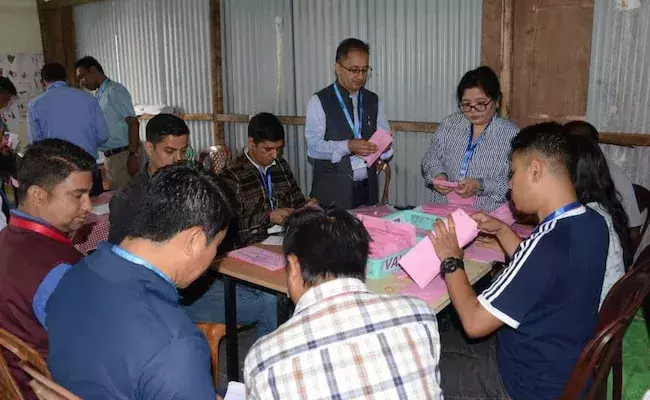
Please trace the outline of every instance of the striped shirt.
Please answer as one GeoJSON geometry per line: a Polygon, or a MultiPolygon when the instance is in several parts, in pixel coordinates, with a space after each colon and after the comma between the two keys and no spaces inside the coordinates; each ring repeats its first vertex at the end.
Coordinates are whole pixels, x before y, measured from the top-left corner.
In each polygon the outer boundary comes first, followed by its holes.
{"type": "Polygon", "coordinates": [[[359,279],[340,278],[319,285],[308,290],[297,303],[293,317],[274,332],[255,343],[246,357],[244,370],[248,399],[375,399],[441,399],[439,363],[440,343],[436,318],[423,301],[414,298],[373,294],[359,279]]]}
{"type": "Polygon", "coordinates": [[[609,234],[605,219],[589,207],[580,206],[538,226],[529,237],[519,245],[506,269],[478,298],[482,306],[505,325],[497,332],[498,344],[497,353],[499,371],[510,398],[517,399],[558,399],[584,346],[595,332],[598,308],[608,252],[609,234]]]}
{"type": "MultiPolygon", "coordinates": [[[[515,124],[508,120],[495,115],[487,128],[482,134],[483,138],[480,144],[475,148],[467,170],[467,178],[483,179],[484,191],[478,195],[476,206],[490,212],[506,202],[506,197],[508,190],[509,161],[512,138],[518,133],[519,129],[515,124]]],[[[459,112],[448,116],[443,120],[434,135],[427,152],[422,161],[422,172],[427,185],[431,186],[433,180],[437,175],[446,174],[449,181],[459,181],[462,161],[466,151],[471,127],[471,122],[459,112]]],[[[432,190],[432,202],[444,204],[448,201],[445,196],[432,190]]]]}

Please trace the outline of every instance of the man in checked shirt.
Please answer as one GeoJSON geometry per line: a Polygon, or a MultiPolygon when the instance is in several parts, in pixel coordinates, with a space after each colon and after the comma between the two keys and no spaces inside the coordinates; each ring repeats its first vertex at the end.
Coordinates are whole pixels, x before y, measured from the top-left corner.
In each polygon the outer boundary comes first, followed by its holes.
{"type": "Polygon", "coordinates": [[[248,399],[355,399],[359,398],[404,399],[441,399],[439,363],[440,349],[438,328],[436,318],[423,301],[411,297],[380,295],[370,292],[365,284],[367,254],[369,249],[369,236],[361,222],[345,211],[338,209],[326,211],[306,207],[288,216],[285,221],[284,252],[287,257],[288,291],[296,306],[294,316],[275,331],[256,342],[246,358],[244,370],[248,399]]]}

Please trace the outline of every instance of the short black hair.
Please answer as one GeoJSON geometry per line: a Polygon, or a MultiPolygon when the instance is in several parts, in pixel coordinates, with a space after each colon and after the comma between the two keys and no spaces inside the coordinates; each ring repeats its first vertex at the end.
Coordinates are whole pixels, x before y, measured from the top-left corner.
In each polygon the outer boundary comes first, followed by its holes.
{"type": "Polygon", "coordinates": [[[284,127],[276,116],[270,113],[262,112],[251,118],[248,125],[248,137],[253,139],[255,143],[259,143],[263,141],[272,141],[270,142],[284,141],[285,137],[284,127]]]}
{"type": "Polygon", "coordinates": [[[363,52],[369,55],[370,53],[370,49],[368,44],[358,39],[354,38],[347,38],[339,43],[336,52],[336,56],[335,61],[339,62],[345,59],[350,51],[354,50],[363,52]]]}
{"type": "Polygon", "coordinates": [[[571,143],[568,135],[565,134],[563,126],[556,122],[546,122],[524,127],[511,141],[512,153],[527,153],[533,151],[538,152],[547,158],[553,161],[551,165],[552,170],[557,173],[561,171],[567,174],[570,179],[574,176],[574,169],[571,154],[571,143]]]}
{"type": "Polygon", "coordinates": [[[580,135],[585,137],[591,140],[597,144],[599,139],[599,134],[597,129],[591,124],[585,121],[572,121],[565,124],[564,127],[567,134],[572,135],[580,135]]]}
{"type": "Polygon", "coordinates": [[[58,63],[48,63],[43,66],[41,70],[41,77],[45,82],[66,81],[67,78],[67,74],[64,66],[58,63]]]}
{"type": "Polygon", "coordinates": [[[217,234],[228,226],[232,215],[231,208],[215,174],[207,170],[200,164],[194,161],[182,161],[172,165],[160,168],[153,176],[144,190],[135,219],[131,221],[125,232],[127,237],[147,239],[159,243],[169,240],[181,232],[193,227],[200,227],[205,234],[209,244],[217,234]]]}
{"type": "Polygon", "coordinates": [[[170,135],[177,136],[189,135],[190,131],[186,123],[180,118],[172,114],[163,113],[155,116],[146,124],[146,140],[154,144],[161,142],[166,137],[170,135]]]}
{"type": "Polygon", "coordinates": [[[100,73],[104,74],[104,71],[100,63],[93,57],[89,56],[85,56],[77,61],[75,64],[75,68],[83,68],[89,70],[90,70],[91,67],[95,67],[100,73]]]}
{"type": "Polygon", "coordinates": [[[11,81],[10,79],[6,77],[0,76],[0,92],[3,91],[8,93],[14,96],[17,96],[17,90],[15,86],[11,81]]]}
{"type": "Polygon", "coordinates": [[[66,180],[72,172],[91,171],[97,166],[94,158],[82,148],[70,142],[56,138],[49,138],[30,144],[18,166],[17,177],[19,184],[17,193],[19,205],[25,200],[28,189],[35,185],[50,191],[58,184],[66,180]]]}
{"type": "Polygon", "coordinates": [[[297,211],[288,216],[284,223],[284,232],[283,249],[285,256],[295,255],[300,263],[302,277],[306,285],[312,286],[322,279],[329,277],[339,278],[344,277],[356,278],[365,281],[370,238],[369,234],[361,222],[347,211],[337,208],[326,210],[309,207],[297,211]]]}
{"type": "Polygon", "coordinates": [[[457,87],[457,101],[460,103],[466,89],[479,88],[489,97],[494,101],[498,103],[502,95],[499,80],[495,72],[489,66],[483,66],[466,72],[461,79],[457,87]]]}

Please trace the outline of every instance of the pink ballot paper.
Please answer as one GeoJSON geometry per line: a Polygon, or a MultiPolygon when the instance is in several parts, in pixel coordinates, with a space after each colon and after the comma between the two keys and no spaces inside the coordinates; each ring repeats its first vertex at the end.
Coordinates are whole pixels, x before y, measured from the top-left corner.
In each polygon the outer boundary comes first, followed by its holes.
{"type": "Polygon", "coordinates": [[[273,271],[281,269],[285,267],[286,261],[284,255],[255,246],[249,246],[227,253],[228,257],[252,264],[273,271]]]}
{"type": "Polygon", "coordinates": [[[356,217],[361,221],[368,232],[371,238],[369,253],[370,258],[375,259],[387,257],[393,254],[414,247],[417,241],[415,226],[410,224],[392,221],[360,214],[356,217]]]}
{"type": "Polygon", "coordinates": [[[466,205],[470,206],[475,204],[477,197],[476,195],[472,196],[468,198],[464,198],[459,195],[455,192],[452,191],[447,194],[447,199],[450,204],[462,205],[466,205]]]}
{"type": "Polygon", "coordinates": [[[508,203],[502,205],[490,213],[489,215],[500,220],[508,225],[513,225],[515,222],[515,218],[508,203]]]}
{"type": "Polygon", "coordinates": [[[369,140],[369,142],[376,144],[378,148],[377,152],[364,157],[362,157],[368,166],[371,166],[377,159],[386,149],[390,145],[392,141],[392,137],[391,133],[384,130],[380,128],[375,132],[369,140]]]}
{"type": "MultiPolygon", "coordinates": [[[[424,239],[419,242],[415,247],[401,258],[399,262],[400,266],[407,272],[420,288],[424,288],[430,282],[440,273],[440,265],[441,261],[436,254],[430,240],[424,239]]],[[[478,227],[476,222],[466,213],[462,210],[458,209],[451,214],[455,224],[458,242],[461,247],[465,246],[475,239],[478,234],[478,227]]]]}
{"type": "Polygon", "coordinates": [[[458,182],[452,182],[442,179],[433,179],[433,184],[436,185],[449,188],[454,188],[458,187],[458,182]]]}

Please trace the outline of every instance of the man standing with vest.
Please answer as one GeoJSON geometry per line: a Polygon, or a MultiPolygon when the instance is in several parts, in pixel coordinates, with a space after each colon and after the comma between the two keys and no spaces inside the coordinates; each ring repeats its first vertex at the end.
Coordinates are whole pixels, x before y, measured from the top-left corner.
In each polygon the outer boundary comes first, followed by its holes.
{"type": "MultiPolygon", "coordinates": [[[[378,201],[378,180],[374,165],[368,166],[361,157],[374,153],[378,150],[376,145],[367,141],[378,128],[391,131],[383,111],[383,107],[376,94],[364,88],[367,78],[371,75],[372,69],[369,65],[369,46],[361,40],[350,38],[341,42],[336,50],[335,70],[337,81],[313,95],[310,99],[307,108],[305,133],[309,156],[314,162],[314,172],[311,196],[317,198],[323,206],[335,205],[342,208],[351,209],[363,205],[375,205],[378,201]]],[[[381,159],[388,159],[393,155],[390,147],[386,152],[381,155],[381,159]]]]}

